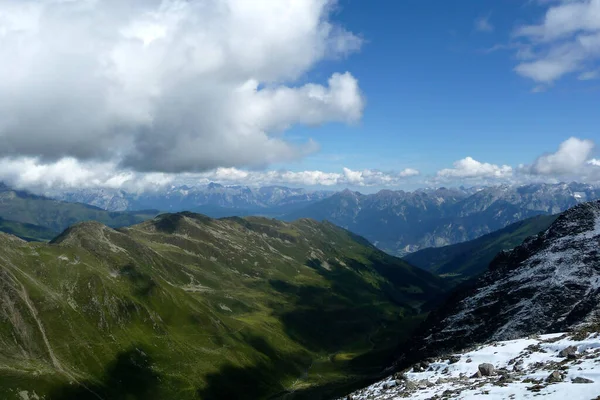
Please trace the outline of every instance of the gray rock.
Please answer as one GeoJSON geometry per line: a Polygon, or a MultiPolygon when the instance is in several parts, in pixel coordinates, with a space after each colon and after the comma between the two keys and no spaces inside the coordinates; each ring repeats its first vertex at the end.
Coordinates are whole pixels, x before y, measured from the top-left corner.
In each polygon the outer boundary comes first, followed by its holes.
{"type": "Polygon", "coordinates": [[[409,380],[408,379],[405,383],[405,390],[410,391],[414,391],[418,389],[418,387],[413,381],[409,380]]]}
{"type": "Polygon", "coordinates": [[[518,360],[513,366],[513,372],[522,372],[524,369],[523,362],[522,360],[518,360]]]}
{"type": "Polygon", "coordinates": [[[586,378],[580,377],[576,377],[572,379],[572,383],[581,384],[595,383],[593,382],[595,381],[586,378]]]}
{"type": "Polygon", "coordinates": [[[481,378],[483,376],[481,372],[480,371],[479,369],[477,372],[474,372],[476,373],[472,375],[471,378],[481,378]]]}
{"type": "Polygon", "coordinates": [[[483,363],[478,366],[478,371],[484,376],[490,376],[494,374],[495,370],[494,366],[492,364],[488,363],[483,363]]]}
{"type": "Polygon", "coordinates": [[[449,357],[449,364],[453,364],[459,362],[460,360],[460,356],[454,356],[454,355],[449,357]]]}
{"type": "Polygon", "coordinates": [[[558,355],[561,357],[568,357],[571,355],[576,355],[577,351],[577,347],[575,346],[570,346],[560,351],[558,355]]]}
{"type": "Polygon", "coordinates": [[[561,382],[563,381],[563,377],[561,373],[558,371],[554,371],[546,378],[546,382],[551,383],[561,382]]]}
{"type": "Polygon", "coordinates": [[[400,372],[399,372],[395,374],[394,373],[394,378],[397,380],[407,380],[407,378],[405,374],[400,372]]]}

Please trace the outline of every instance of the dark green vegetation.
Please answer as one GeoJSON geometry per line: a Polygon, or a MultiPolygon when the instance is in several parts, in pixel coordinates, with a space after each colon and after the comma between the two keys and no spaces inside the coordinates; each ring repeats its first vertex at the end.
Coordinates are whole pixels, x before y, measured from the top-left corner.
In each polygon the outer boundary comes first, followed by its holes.
{"type": "Polygon", "coordinates": [[[100,222],[111,227],[120,227],[135,224],[154,217],[159,213],[155,210],[151,210],[135,212],[109,212],[99,208],[79,203],[71,203],[54,200],[41,196],[34,195],[24,191],[13,190],[0,183],[0,217],[12,222],[8,224],[0,224],[0,231],[17,235],[28,240],[47,240],[53,237],[71,225],[78,222],[91,220],[100,222]],[[17,227],[11,223],[29,224],[30,225],[17,227]]]}
{"type": "Polygon", "coordinates": [[[13,236],[0,234],[0,399],[16,399],[44,394],[46,399],[247,399],[276,398],[292,393],[307,394],[316,399],[381,372],[398,341],[409,336],[428,310],[427,305],[441,294],[439,278],[379,251],[363,239],[329,223],[301,220],[291,223],[253,217],[215,220],[195,213],[165,214],[134,226],[114,230],[94,221],[74,225],[49,243],[28,243],[13,236]]]}
{"type": "Polygon", "coordinates": [[[0,217],[0,232],[3,232],[14,235],[22,239],[29,241],[47,241],[56,236],[56,232],[44,227],[36,225],[7,220],[0,217]]]}
{"type": "Polygon", "coordinates": [[[486,271],[489,264],[499,252],[511,249],[521,244],[527,237],[535,235],[549,227],[557,217],[557,215],[546,216],[542,215],[512,224],[507,227],[467,242],[436,248],[428,248],[405,256],[404,260],[425,270],[459,281],[473,277],[486,271]]]}

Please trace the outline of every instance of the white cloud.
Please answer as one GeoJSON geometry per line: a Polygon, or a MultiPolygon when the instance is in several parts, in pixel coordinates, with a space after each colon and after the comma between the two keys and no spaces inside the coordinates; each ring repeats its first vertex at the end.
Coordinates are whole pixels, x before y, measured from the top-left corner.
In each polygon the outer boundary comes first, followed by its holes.
{"type": "Polygon", "coordinates": [[[131,170],[173,172],[212,170],[218,167],[253,167],[301,158],[319,147],[309,140],[299,145],[290,142],[280,133],[295,124],[317,125],[333,121],[352,123],[361,119],[364,103],[357,80],[348,72],[333,74],[325,85],[314,83],[297,85],[298,80],[325,58],[339,58],[358,50],[362,42],[360,38],[332,22],[330,16],[335,0],[272,1],[268,0],[212,0],[78,1],[52,0],[0,0],[0,58],[5,61],[0,64],[0,157],[41,157],[45,163],[72,158],[85,162],[117,162],[131,170]]]}
{"type": "Polygon", "coordinates": [[[591,155],[594,148],[594,143],[590,140],[584,140],[572,137],[561,143],[557,151],[553,153],[543,155],[537,158],[531,166],[525,167],[528,173],[536,175],[547,175],[558,176],[579,173],[585,165],[591,155]]]}
{"type": "MultiPolygon", "coordinates": [[[[522,62],[514,68],[516,72],[539,83],[549,84],[568,74],[586,69],[591,65],[595,65],[600,57],[600,0],[571,0],[554,3],[547,9],[543,21],[539,24],[520,26],[515,32],[516,37],[527,40],[534,49],[531,54],[533,59],[522,62]]],[[[585,80],[586,72],[581,75],[585,80]]]]}
{"type": "Polygon", "coordinates": [[[471,157],[467,157],[453,163],[453,168],[449,168],[438,171],[437,176],[439,178],[506,178],[512,176],[513,168],[507,165],[500,166],[493,164],[479,162],[471,157]]]}
{"type": "Polygon", "coordinates": [[[591,157],[595,146],[594,142],[590,140],[571,137],[560,144],[556,152],[541,155],[530,164],[523,164],[513,167],[506,165],[501,166],[477,161],[471,157],[467,157],[454,163],[452,168],[443,169],[437,172],[436,176],[426,182],[432,184],[446,183],[455,184],[463,180],[468,180],[472,183],[491,185],[500,183],[517,184],[522,184],[534,182],[544,182],[555,183],[561,181],[575,181],[591,183],[600,183],[600,160],[591,157]]]}
{"type": "Polygon", "coordinates": [[[419,175],[419,171],[409,168],[396,172],[385,172],[369,169],[357,171],[345,168],[340,172],[327,172],[315,170],[299,171],[277,170],[256,171],[227,167],[222,167],[209,171],[198,173],[147,173],[120,169],[118,165],[110,162],[83,162],[73,158],[64,158],[55,162],[45,162],[39,159],[27,157],[0,159],[0,181],[4,181],[10,186],[37,191],[43,191],[49,189],[60,190],[82,188],[100,188],[121,189],[138,192],[155,190],[170,185],[195,185],[213,182],[225,184],[239,184],[251,186],[285,185],[290,186],[396,186],[406,182],[410,178],[419,175]]]}
{"type": "Polygon", "coordinates": [[[484,32],[488,33],[494,31],[494,27],[490,22],[489,20],[490,16],[488,15],[489,16],[484,16],[480,17],[475,20],[475,29],[480,32],[484,32]]]}

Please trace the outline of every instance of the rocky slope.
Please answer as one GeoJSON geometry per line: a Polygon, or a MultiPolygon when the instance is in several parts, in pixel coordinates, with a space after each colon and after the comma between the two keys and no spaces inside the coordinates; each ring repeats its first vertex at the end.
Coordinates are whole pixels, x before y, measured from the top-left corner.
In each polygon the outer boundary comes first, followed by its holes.
{"type": "Polygon", "coordinates": [[[444,357],[423,361],[405,373],[398,373],[343,398],[357,400],[388,400],[406,398],[417,400],[444,399],[533,399],[537,398],[561,400],[567,399],[580,400],[595,400],[600,392],[600,337],[597,333],[583,336],[558,333],[509,341],[496,342],[444,357]]]}
{"type": "Polygon", "coordinates": [[[344,191],[303,209],[290,213],[286,218],[291,219],[306,217],[329,221],[364,236],[380,248],[392,254],[403,255],[428,247],[439,247],[471,240],[486,234],[503,228],[515,222],[541,214],[554,214],[565,210],[579,203],[600,198],[600,188],[577,183],[562,184],[534,184],[516,187],[510,186],[501,186],[467,190],[463,188],[453,189],[420,190],[411,192],[385,190],[371,195],[363,195],[356,192],[344,191]]]}
{"type": "Polygon", "coordinates": [[[28,243],[10,235],[0,234],[0,399],[44,398],[49,399],[256,399],[292,395],[311,388],[312,398],[322,397],[316,387],[343,385],[349,381],[354,382],[381,370],[398,341],[412,332],[431,300],[441,295],[440,282],[435,276],[379,251],[363,239],[333,225],[307,220],[285,223],[262,218],[231,218],[216,220],[195,213],[166,214],[132,227],[115,230],[93,221],[74,225],[49,243],[28,243]]]}
{"type": "Polygon", "coordinates": [[[453,298],[428,318],[422,344],[430,350],[438,348],[453,349],[468,342],[473,343],[495,340],[513,339],[535,333],[555,332],[595,320],[599,311],[600,289],[600,200],[576,206],[561,214],[546,231],[528,239],[521,245],[510,251],[500,253],[491,263],[488,271],[469,287],[456,291],[453,298]]]}

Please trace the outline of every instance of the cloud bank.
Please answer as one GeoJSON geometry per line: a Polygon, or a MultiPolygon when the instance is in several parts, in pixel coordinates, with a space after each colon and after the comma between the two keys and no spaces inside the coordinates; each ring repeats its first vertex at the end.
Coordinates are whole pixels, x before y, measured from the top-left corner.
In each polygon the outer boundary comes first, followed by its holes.
{"type": "Polygon", "coordinates": [[[61,0],[0,0],[0,84],[0,158],[21,156],[58,167],[71,162],[115,163],[132,171],[172,173],[209,171],[219,167],[262,167],[272,163],[298,159],[316,150],[319,145],[309,140],[299,145],[286,140],[284,131],[295,124],[317,125],[333,121],[353,123],[361,119],[364,102],[357,80],[348,72],[334,73],[324,84],[310,83],[297,84],[317,63],[327,58],[343,57],[359,49],[362,42],[359,37],[332,22],[330,16],[335,4],[333,0],[275,1],[263,0],[196,0],[73,1],[61,0]]]}
{"type": "Polygon", "coordinates": [[[358,170],[343,168],[341,172],[325,172],[317,170],[298,171],[276,170],[256,171],[240,169],[233,167],[222,167],[209,171],[198,173],[146,173],[120,169],[118,165],[107,162],[81,162],[74,158],[65,158],[55,162],[46,163],[39,159],[31,158],[7,159],[0,160],[0,180],[14,187],[29,189],[40,193],[47,189],[64,190],[80,188],[97,188],[120,189],[136,192],[159,190],[172,185],[199,185],[215,182],[223,184],[241,184],[251,186],[283,185],[292,186],[358,186],[362,187],[377,186],[398,186],[419,175],[419,171],[409,168],[396,172],[384,172],[372,169],[358,170]]]}

